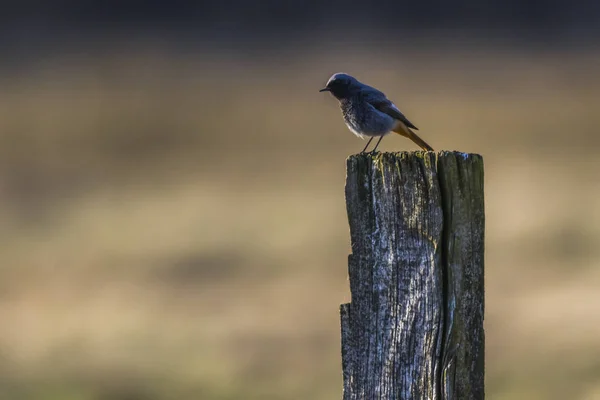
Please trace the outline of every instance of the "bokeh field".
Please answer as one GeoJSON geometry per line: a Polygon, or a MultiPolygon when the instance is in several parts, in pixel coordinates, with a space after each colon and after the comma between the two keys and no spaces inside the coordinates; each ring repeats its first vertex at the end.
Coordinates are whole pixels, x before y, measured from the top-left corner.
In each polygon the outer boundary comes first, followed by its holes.
{"type": "MultiPolygon", "coordinates": [[[[345,158],[365,146],[344,127],[335,100],[318,91],[333,72],[344,71],[385,90],[434,148],[479,153],[484,155],[486,195],[486,393],[491,400],[600,399],[600,73],[600,53],[585,51],[544,51],[477,48],[388,48],[328,51],[315,47],[292,53],[239,56],[202,49],[173,50],[154,45],[133,45],[108,51],[58,52],[0,75],[0,399],[81,400],[271,400],[341,400],[341,376],[338,305],[350,299],[345,263],[350,250],[344,198],[345,158]]],[[[397,136],[383,139],[382,151],[417,150],[410,140],[397,136]]]]}

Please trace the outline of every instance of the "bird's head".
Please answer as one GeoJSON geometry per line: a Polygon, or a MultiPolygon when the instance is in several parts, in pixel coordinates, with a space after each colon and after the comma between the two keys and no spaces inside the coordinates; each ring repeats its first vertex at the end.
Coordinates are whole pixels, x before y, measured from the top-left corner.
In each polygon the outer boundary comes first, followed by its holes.
{"type": "Polygon", "coordinates": [[[342,99],[350,96],[356,92],[360,90],[360,83],[353,77],[347,74],[343,73],[337,73],[332,75],[324,88],[319,91],[322,92],[329,92],[338,99],[342,99]]]}

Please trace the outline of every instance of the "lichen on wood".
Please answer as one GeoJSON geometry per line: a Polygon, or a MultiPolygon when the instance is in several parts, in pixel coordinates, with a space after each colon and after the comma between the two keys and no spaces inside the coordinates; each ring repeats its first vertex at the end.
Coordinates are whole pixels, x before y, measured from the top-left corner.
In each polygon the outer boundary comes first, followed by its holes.
{"type": "Polygon", "coordinates": [[[481,156],[450,152],[441,152],[438,161],[438,165],[444,212],[444,236],[443,243],[445,286],[444,352],[442,362],[442,393],[444,399],[484,399],[484,331],[483,327],[484,311],[484,238],[485,223],[483,179],[483,160],[481,156]]]}
{"type": "MultiPolygon", "coordinates": [[[[362,154],[349,157],[347,164],[346,199],[352,247],[349,263],[351,302],[341,306],[342,330],[342,361],[344,376],[344,400],[481,398],[477,397],[453,397],[452,390],[460,388],[460,393],[478,393],[478,383],[451,384],[452,379],[463,378],[463,364],[480,368],[479,361],[471,363],[471,354],[483,355],[483,339],[475,344],[482,348],[464,350],[479,334],[465,334],[462,330],[476,327],[483,322],[483,229],[472,232],[463,226],[464,218],[473,218],[473,227],[483,227],[482,157],[458,153],[404,152],[402,153],[362,154]],[[465,313],[474,311],[476,303],[462,303],[472,292],[476,298],[481,295],[481,321],[465,320],[465,313]],[[467,196],[476,194],[479,189],[481,204],[467,196]],[[475,257],[470,264],[464,259],[469,254],[475,257]],[[449,227],[455,230],[459,238],[447,231],[449,227]],[[480,168],[481,176],[470,170],[480,168]],[[468,277],[469,282],[453,282],[468,277]],[[460,181],[473,178],[473,184],[460,181]],[[450,275],[445,269],[450,260],[450,275]],[[481,292],[474,291],[481,283],[481,292]],[[462,189],[456,193],[454,186],[462,189]]],[[[470,374],[469,379],[479,378],[477,374],[470,374]]]]}

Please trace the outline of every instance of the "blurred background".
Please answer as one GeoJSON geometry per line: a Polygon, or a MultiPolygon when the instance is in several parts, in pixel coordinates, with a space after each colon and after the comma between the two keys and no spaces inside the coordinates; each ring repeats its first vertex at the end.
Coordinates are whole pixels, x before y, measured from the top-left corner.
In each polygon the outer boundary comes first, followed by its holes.
{"type": "MultiPolygon", "coordinates": [[[[349,300],[346,259],[350,250],[344,198],[345,158],[365,146],[344,125],[335,99],[318,91],[333,72],[343,71],[384,90],[420,129],[420,135],[435,148],[483,154],[486,168],[486,390],[489,399],[600,399],[600,74],[600,3],[593,1],[445,1],[413,2],[223,1],[38,1],[4,2],[0,23],[0,319],[0,399],[80,400],[253,399],[342,399],[338,305],[349,300]]],[[[417,150],[408,139],[392,135],[381,142],[383,151],[417,150]]]]}

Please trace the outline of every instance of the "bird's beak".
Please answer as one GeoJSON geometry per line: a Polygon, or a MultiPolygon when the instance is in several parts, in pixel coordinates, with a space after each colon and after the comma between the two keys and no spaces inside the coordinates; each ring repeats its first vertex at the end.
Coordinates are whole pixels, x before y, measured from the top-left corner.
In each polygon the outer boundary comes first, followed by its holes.
{"type": "Polygon", "coordinates": [[[330,89],[326,87],[324,88],[319,90],[319,92],[325,92],[330,91],[330,89]]]}

